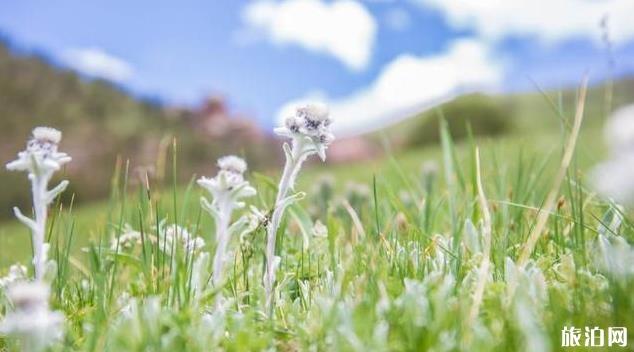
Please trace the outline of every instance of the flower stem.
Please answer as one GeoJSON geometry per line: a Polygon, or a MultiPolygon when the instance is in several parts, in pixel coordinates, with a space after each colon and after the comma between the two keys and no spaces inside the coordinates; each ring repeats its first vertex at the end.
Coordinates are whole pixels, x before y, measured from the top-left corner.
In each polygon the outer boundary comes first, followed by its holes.
{"type": "Polygon", "coordinates": [[[268,313],[272,316],[273,312],[274,298],[274,285],[276,273],[275,260],[276,237],[283,214],[286,207],[283,204],[285,199],[288,195],[289,190],[292,188],[296,177],[303,162],[307,157],[306,153],[298,152],[302,147],[294,143],[291,153],[286,155],[286,161],[278,189],[275,205],[267,230],[266,263],[266,271],[264,279],[264,283],[266,296],[266,305],[268,313]]]}
{"type": "Polygon", "coordinates": [[[47,216],[47,203],[46,199],[47,195],[47,186],[48,182],[47,178],[40,175],[31,175],[33,204],[35,215],[35,226],[32,232],[32,238],[34,253],[33,263],[35,270],[35,278],[39,281],[43,280],[45,267],[44,258],[44,244],[47,216]]]}
{"type": "Polygon", "coordinates": [[[225,255],[226,257],[226,250],[229,238],[228,228],[232,212],[224,210],[219,212],[218,223],[216,227],[217,245],[216,251],[214,256],[213,269],[213,283],[216,288],[222,283],[223,275],[222,277],[225,255]]]}

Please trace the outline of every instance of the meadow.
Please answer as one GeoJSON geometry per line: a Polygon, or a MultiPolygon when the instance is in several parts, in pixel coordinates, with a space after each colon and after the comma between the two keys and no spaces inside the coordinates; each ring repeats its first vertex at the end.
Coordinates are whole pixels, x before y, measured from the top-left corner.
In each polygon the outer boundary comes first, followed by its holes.
{"type": "MultiPolygon", "coordinates": [[[[110,201],[74,208],[72,203],[53,202],[46,236],[54,269],[50,279],[51,309],[64,314],[63,335],[45,347],[53,351],[230,351],[265,350],[296,351],[545,351],[562,350],[562,329],[573,326],[581,329],[581,349],[601,350],[606,347],[583,346],[584,327],[625,327],[634,332],[634,248],[634,230],[628,210],[598,196],[589,184],[589,170],[605,156],[599,123],[583,127],[583,97],[570,106],[553,106],[547,118],[560,128],[547,128],[535,133],[518,132],[495,138],[470,137],[455,143],[445,124],[440,124],[440,144],[392,153],[387,142],[385,158],[351,165],[330,166],[315,160],[301,172],[295,189],[308,195],[288,206],[276,232],[275,255],[279,257],[272,310],[268,307],[266,290],[267,232],[278,189],[279,167],[244,174],[258,194],[242,200],[262,211],[265,217],[251,229],[231,236],[222,280],[212,280],[212,258],[217,248],[217,224],[199,204],[205,192],[194,181],[179,179],[178,140],[170,152],[170,177],[162,184],[134,182],[123,158],[112,175],[110,201]],[[190,251],[189,240],[200,236],[205,245],[190,251]],[[138,241],[122,240],[134,232],[138,241]],[[185,239],[182,249],[175,239],[185,239]]],[[[0,226],[0,272],[5,273],[15,261],[28,265],[32,254],[28,230],[16,221],[0,226]]],[[[29,346],[21,337],[4,336],[0,338],[0,349],[19,350],[29,346]]],[[[0,316],[6,316],[13,308],[5,296],[1,300],[0,316]]],[[[235,211],[234,219],[251,211],[246,207],[235,211]]]]}

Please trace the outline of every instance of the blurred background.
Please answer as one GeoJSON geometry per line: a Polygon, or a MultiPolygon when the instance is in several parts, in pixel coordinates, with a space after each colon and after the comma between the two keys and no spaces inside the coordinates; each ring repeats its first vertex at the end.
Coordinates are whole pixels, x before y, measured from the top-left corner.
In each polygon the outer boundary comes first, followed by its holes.
{"type": "MultiPolygon", "coordinates": [[[[116,164],[129,159],[131,182],[140,182],[147,175],[161,181],[169,171],[167,155],[175,138],[178,146],[178,178],[184,183],[195,174],[212,173],[216,157],[230,152],[247,158],[252,169],[266,171],[281,161],[279,143],[271,129],[298,103],[312,99],[329,103],[338,140],[329,151],[329,162],[336,164],[380,158],[388,149],[392,152],[423,148],[438,141],[438,110],[440,106],[456,139],[465,138],[468,126],[478,136],[527,135],[560,129],[545,95],[561,106],[572,106],[578,81],[587,73],[591,81],[586,128],[599,129],[605,116],[615,107],[634,102],[634,2],[630,0],[550,0],[545,8],[541,1],[507,0],[383,0],[363,1],[291,0],[137,1],[24,0],[0,3],[0,162],[8,162],[22,149],[33,126],[49,125],[64,131],[61,149],[75,158],[65,172],[79,203],[107,197],[116,164]]],[[[0,169],[0,220],[10,217],[10,205],[29,206],[28,184],[23,176],[0,169]]]]}

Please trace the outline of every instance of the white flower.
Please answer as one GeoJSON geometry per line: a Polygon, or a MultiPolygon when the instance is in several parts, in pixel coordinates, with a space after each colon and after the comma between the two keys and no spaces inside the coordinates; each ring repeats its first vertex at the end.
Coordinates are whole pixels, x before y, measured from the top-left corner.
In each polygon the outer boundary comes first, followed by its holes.
{"type": "Polygon", "coordinates": [[[604,134],[612,155],[617,155],[626,153],[630,154],[634,153],[634,104],[631,104],[616,110],[607,121],[604,130],[604,134]]]}
{"type": "Polygon", "coordinates": [[[64,317],[60,312],[50,311],[48,301],[50,293],[50,289],[47,285],[40,282],[19,282],[9,287],[7,291],[7,295],[14,307],[14,310],[8,313],[0,325],[0,332],[17,338],[21,339],[23,350],[30,351],[39,351],[43,350],[51,343],[60,339],[63,335],[63,325],[64,317]]]}
{"type": "Polygon", "coordinates": [[[596,166],[591,172],[590,177],[594,185],[596,191],[620,204],[629,205],[634,204],[634,149],[631,154],[627,154],[616,156],[609,160],[603,162],[596,166]]]}
{"type": "Polygon", "coordinates": [[[47,127],[36,127],[32,133],[32,137],[27,143],[26,150],[18,153],[18,159],[7,164],[6,169],[16,171],[27,171],[32,186],[33,208],[35,215],[34,219],[28,218],[15,206],[13,210],[16,217],[31,230],[34,253],[33,259],[36,279],[40,280],[44,278],[47,269],[46,264],[44,243],[45,237],[48,206],[55,198],[65,190],[68,185],[68,181],[64,181],[49,191],[48,184],[55,171],[59,170],[61,166],[71,161],[70,157],[64,153],[58,152],[58,145],[61,140],[61,132],[47,127]]]}
{"type": "Polygon", "coordinates": [[[6,288],[19,281],[25,281],[27,273],[27,268],[20,264],[12,264],[9,270],[8,274],[0,279],[0,288],[6,289],[6,288]]]}
{"type": "Polygon", "coordinates": [[[230,172],[241,175],[245,173],[247,169],[247,164],[243,159],[236,156],[231,155],[223,157],[218,160],[218,165],[221,170],[229,171],[230,172]]]}
{"type": "Polygon", "coordinates": [[[248,181],[245,181],[243,175],[247,168],[246,162],[241,158],[234,156],[226,156],[218,160],[218,165],[220,169],[217,175],[213,178],[202,177],[196,182],[213,196],[213,205],[217,206],[221,203],[231,210],[244,207],[244,203],[240,202],[239,199],[252,196],[256,194],[255,189],[249,185],[248,181]]]}
{"type": "Polygon", "coordinates": [[[177,246],[183,248],[186,252],[191,253],[197,252],[205,246],[205,242],[202,238],[190,233],[186,228],[173,224],[165,226],[164,224],[160,224],[159,229],[159,246],[165,253],[171,253],[172,247],[177,246]]]}
{"type": "Polygon", "coordinates": [[[297,108],[294,116],[288,117],[285,121],[284,127],[276,128],[274,132],[279,135],[293,140],[293,148],[298,154],[309,153],[317,153],[322,160],[326,160],[326,148],[336,139],[329,129],[332,122],[329,116],[329,112],[327,107],[321,104],[310,104],[305,106],[297,108]]]}
{"type": "Polygon", "coordinates": [[[274,287],[276,269],[275,248],[277,233],[280,223],[286,208],[296,201],[304,197],[304,193],[288,194],[294,187],[295,182],[304,161],[313,154],[317,154],[324,162],[326,158],[326,150],[335,138],[330,130],[331,120],[326,106],[319,104],[310,104],[305,106],[297,108],[295,115],[286,119],[285,126],[274,130],[279,135],[291,139],[291,146],[287,142],[283,146],[286,160],[279,186],[273,212],[267,227],[266,266],[264,282],[267,306],[270,315],[273,311],[274,287]]]}
{"type": "Polygon", "coordinates": [[[113,251],[125,249],[130,249],[136,245],[141,244],[142,240],[142,236],[140,232],[132,229],[132,228],[129,224],[125,224],[123,233],[118,236],[118,239],[116,235],[111,241],[111,250],[113,251]]]}
{"type": "Polygon", "coordinates": [[[27,142],[27,146],[25,150],[18,153],[18,158],[6,165],[8,170],[17,171],[27,171],[33,175],[48,174],[60,169],[63,165],[71,161],[71,158],[65,153],[58,152],[58,145],[61,140],[61,132],[52,128],[44,127],[38,127],[33,130],[31,139],[27,142]]]}
{"type": "MultiPolygon", "coordinates": [[[[231,234],[247,220],[242,219],[231,226],[232,213],[235,209],[242,208],[246,205],[240,201],[242,198],[254,196],[257,192],[244,178],[244,173],[247,169],[247,163],[242,159],[235,156],[226,156],[218,160],[218,165],[220,169],[215,178],[209,178],[203,177],[198,180],[198,184],[209,192],[213,198],[210,203],[206,197],[201,197],[201,204],[204,209],[211,214],[215,221],[216,229],[216,240],[217,244],[213,262],[213,282],[215,286],[221,285],[223,274],[222,272],[227,255],[227,248],[231,234]]],[[[217,303],[222,301],[222,296],[219,294],[217,303]]]]}
{"type": "Polygon", "coordinates": [[[634,205],[634,104],[615,110],[606,123],[604,134],[609,147],[610,158],[596,166],[592,172],[590,178],[596,190],[601,194],[621,204],[628,205],[634,205]]]}
{"type": "Polygon", "coordinates": [[[599,267],[603,272],[611,274],[618,279],[625,280],[634,276],[634,250],[624,238],[620,236],[608,235],[607,236],[599,235],[598,242],[599,255],[597,258],[597,262],[599,267]]]}

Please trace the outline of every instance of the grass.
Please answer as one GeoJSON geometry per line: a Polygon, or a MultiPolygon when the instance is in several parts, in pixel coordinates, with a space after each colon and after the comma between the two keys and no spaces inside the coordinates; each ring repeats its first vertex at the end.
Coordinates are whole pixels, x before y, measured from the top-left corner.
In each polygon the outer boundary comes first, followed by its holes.
{"type": "MultiPolygon", "coordinates": [[[[623,326],[634,330],[634,276],[613,271],[606,258],[625,252],[599,245],[599,238],[634,240],[632,221],[615,206],[599,199],[587,186],[586,171],[602,157],[598,131],[594,128],[581,131],[576,150],[563,173],[559,172],[567,134],[555,132],[521,136],[513,135],[493,140],[468,140],[456,145],[445,132],[441,146],[412,151],[361,164],[329,167],[316,164],[300,178],[298,189],[309,191],[309,198],[292,206],[283,221],[276,253],[282,258],[278,278],[278,297],[273,320],[266,317],[262,284],[264,233],[262,228],[240,239],[234,238],[230,246],[233,254],[222,293],[230,302],[225,310],[216,309],[214,302],[219,290],[208,285],[210,266],[205,252],[213,253],[213,223],[202,214],[197,202],[201,192],[196,186],[175,186],[183,180],[170,180],[171,185],[147,188],[128,186],[123,165],[113,179],[113,194],[109,202],[72,210],[66,205],[55,216],[50,237],[59,271],[53,285],[53,306],[66,315],[66,336],[53,350],[108,351],[137,350],[167,351],[322,350],[358,351],[377,350],[412,351],[544,351],[561,349],[561,332],[564,326],[597,327],[623,326]],[[175,251],[173,259],[158,249],[156,229],[162,220],[178,224],[205,238],[208,244],[203,253],[193,256],[175,251]],[[143,233],[143,242],[135,248],[112,252],[108,247],[113,236],[120,236],[126,223],[143,233]],[[536,226],[543,226],[525,258],[519,258],[536,226]],[[439,173],[421,173],[422,162],[437,162],[439,173]],[[362,183],[366,192],[347,193],[347,182],[362,183]],[[314,236],[317,220],[327,227],[327,236],[314,236]],[[621,226],[609,226],[610,218],[624,216],[621,226]],[[332,186],[319,180],[327,173],[336,181],[332,186]],[[561,187],[552,187],[561,176],[561,187]]],[[[17,260],[28,264],[30,253],[27,231],[12,223],[0,228],[0,269],[17,260]]],[[[251,202],[262,209],[269,209],[275,196],[275,180],[264,174],[250,175],[260,194],[251,202]]],[[[15,349],[14,341],[0,338],[0,348],[15,349]]],[[[625,266],[633,265],[632,256],[623,255],[625,266]]]]}

